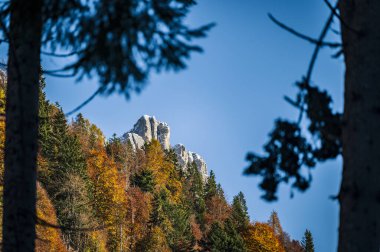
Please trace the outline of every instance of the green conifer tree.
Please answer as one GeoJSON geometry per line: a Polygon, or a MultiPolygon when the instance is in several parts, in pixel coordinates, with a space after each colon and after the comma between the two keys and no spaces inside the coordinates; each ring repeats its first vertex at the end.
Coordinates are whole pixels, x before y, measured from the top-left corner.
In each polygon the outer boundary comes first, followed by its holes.
{"type": "Polygon", "coordinates": [[[210,199],[217,194],[217,186],[215,174],[213,170],[211,170],[205,186],[205,199],[208,200],[210,199]]]}
{"type": "Polygon", "coordinates": [[[209,233],[207,235],[206,249],[208,249],[208,251],[212,251],[219,252],[226,251],[227,246],[228,248],[227,241],[228,237],[222,226],[219,222],[214,222],[211,226],[209,233]]]}
{"type": "Polygon", "coordinates": [[[167,234],[167,238],[170,248],[174,251],[191,251],[195,244],[195,239],[192,233],[190,223],[190,219],[191,209],[184,204],[178,204],[169,206],[167,213],[170,220],[172,224],[173,231],[167,234]]]}
{"type": "Polygon", "coordinates": [[[188,165],[186,177],[184,191],[185,189],[185,194],[189,201],[190,206],[192,206],[194,212],[198,223],[200,224],[202,230],[204,230],[204,217],[206,209],[204,191],[204,183],[201,175],[197,168],[196,164],[194,162],[188,165]]]}
{"type": "Polygon", "coordinates": [[[240,234],[243,234],[248,228],[250,219],[249,221],[248,209],[247,207],[245,198],[243,193],[239,192],[233,199],[232,206],[231,219],[236,228],[240,234]]]}
{"type": "Polygon", "coordinates": [[[230,218],[225,221],[224,228],[225,232],[227,236],[226,245],[226,247],[224,251],[238,252],[242,252],[246,251],[246,249],[244,241],[241,235],[238,231],[235,225],[230,218]]]}
{"type": "Polygon", "coordinates": [[[313,252],[315,251],[314,247],[314,243],[311,231],[307,229],[305,230],[304,236],[301,242],[303,248],[305,252],[313,252]]]}
{"type": "Polygon", "coordinates": [[[137,186],[144,192],[153,192],[155,186],[153,173],[151,170],[147,169],[143,169],[142,171],[133,175],[131,181],[131,185],[133,186],[137,186]]]}

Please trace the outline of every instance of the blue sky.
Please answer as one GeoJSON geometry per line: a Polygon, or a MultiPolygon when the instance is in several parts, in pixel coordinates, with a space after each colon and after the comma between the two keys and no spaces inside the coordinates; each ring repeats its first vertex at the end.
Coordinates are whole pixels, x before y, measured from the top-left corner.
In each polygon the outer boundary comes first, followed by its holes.
{"type": "MultiPolygon", "coordinates": [[[[296,90],[293,84],[305,73],[314,46],[296,38],[274,25],[267,17],[268,12],[295,28],[317,38],[329,11],[322,0],[261,0],[200,0],[188,20],[192,26],[212,22],[218,23],[208,37],[200,42],[206,53],[194,55],[189,62],[187,70],[179,73],[152,75],[147,86],[140,95],[133,95],[129,102],[119,95],[97,98],[81,110],[84,115],[101,128],[108,138],[114,133],[120,135],[129,130],[142,114],[154,115],[158,120],[167,122],[171,128],[171,144],[182,143],[190,150],[197,152],[205,158],[209,169],[213,169],[224,189],[229,200],[241,190],[246,196],[251,219],[257,221],[266,221],[273,209],[277,211],[284,229],[295,239],[301,239],[306,228],[310,229],[314,236],[317,251],[335,251],[337,246],[338,224],[338,204],[328,198],[338,193],[341,174],[341,160],[327,162],[319,165],[313,172],[313,182],[311,188],[305,193],[296,193],[294,198],[290,200],[290,187],[282,186],[280,192],[280,201],[273,203],[266,203],[260,199],[261,192],[257,188],[258,180],[253,177],[242,177],[242,169],[248,165],[244,160],[247,151],[261,152],[261,148],[267,139],[267,135],[272,128],[274,119],[280,117],[297,118],[298,113],[282,99],[283,95],[293,96],[296,90]]],[[[49,99],[60,103],[66,112],[74,108],[95,91],[97,87],[96,79],[77,83],[72,79],[63,79],[48,77],[46,91],[49,99]]],[[[332,52],[326,49],[320,55],[314,73],[313,82],[328,89],[334,98],[334,108],[341,110],[343,103],[343,67],[342,59],[331,59],[332,52]]],[[[52,59],[43,59],[44,68],[56,68],[62,63],[52,59]]]]}

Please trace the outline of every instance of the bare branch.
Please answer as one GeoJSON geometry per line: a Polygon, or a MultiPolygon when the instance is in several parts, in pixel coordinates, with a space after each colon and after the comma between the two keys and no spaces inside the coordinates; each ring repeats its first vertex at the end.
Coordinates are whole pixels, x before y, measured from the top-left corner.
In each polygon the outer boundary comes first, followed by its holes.
{"type": "MultiPolygon", "coordinates": [[[[332,11],[326,22],[317,42],[312,57],[310,61],[309,66],[306,77],[305,81],[308,86],[309,84],[314,66],[319,52],[322,46],[322,43],[332,23],[334,15],[334,12],[332,11]]],[[[333,8],[335,11],[338,7],[338,2],[335,7],[333,8]]]]}
{"type": "Polygon", "coordinates": [[[287,31],[294,35],[311,43],[314,44],[321,46],[321,47],[326,46],[333,48],[341,47],[342,45],[341,43],[331,42],[326,42],[322,40],[312,38],[297,31],[281,22],[275,18],[274,17],[273,15],[269,13],[268,15],[271,20],[272,21],[277,25],[287,31]]]}

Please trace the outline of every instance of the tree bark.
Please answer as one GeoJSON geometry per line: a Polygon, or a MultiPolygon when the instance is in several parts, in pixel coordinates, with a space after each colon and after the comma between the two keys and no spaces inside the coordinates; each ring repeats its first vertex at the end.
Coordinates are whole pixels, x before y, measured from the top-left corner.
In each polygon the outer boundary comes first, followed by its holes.
{"type": "Polygon", "coordinates": [[[35,236],[36,190],[36,173],[38,126],[38,98],[40,62],[40,56],[42,21],[41,12],[42,0],[11,0],[10,30],[7,36],[9,41],[8,62],[8,73],[6,115],[5,168],[4,183],[3,245],[3,251],[34,251],[35,236]]]}
{"type": "Polygon", "coordinates": [[[341,17],[343,21],[341,25],[346,69],[345,78],[345,83],[343,127],[343,177],[339,196],[340,206],[340,219],[338,251],[347,252],[356,251],[379,252],[380,244],[380,0],[341,0],[340,5],[341,17]]]}

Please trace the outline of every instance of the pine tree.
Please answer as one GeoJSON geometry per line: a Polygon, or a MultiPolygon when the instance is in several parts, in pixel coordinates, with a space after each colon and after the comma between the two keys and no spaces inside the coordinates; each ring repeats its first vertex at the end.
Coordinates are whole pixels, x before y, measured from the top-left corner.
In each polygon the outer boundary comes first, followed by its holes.
{"type": "Polygon", "coordinates": [[[167,213],[169,219],[172,224],[172,228],[173,228],[171,232],[167,234],[167,238],[169,245],[173,251],[191,251],[195,244],[195,239],[192,233],[190,222],[190,217],[191,209],[184,204],[178,204],[169,206],[167,213]]]}
{"type": "Polygon", "coordinates": [[[213,170],[211,170],[205,186],[205,199],[208,200],[210,199],[217,194],[217,186],[215,174],[213,170]]]}
{"type": "Polygon", "coordinates": [[[188,164],[186,175],[184,191],[187,199],[195,214],[197,221],[200,225],[202,230],[206,229],[205,228],[205,213],[206,209],[204,191],[204,184],[200,173],[197,168],[196,164],[193,162],[192,164],[188,164]]]}
{"type": "Polygon", "coordinates": [[[210,230],[207,235],[207,238],[206,247],[211,251],[219,252],[226,251],[228,237],[222,226],[219,222],[214,222],[211,226],[210,230]]]}
{"type": "Polygon", "coordinates": [[[150,215],[150,218],[149,223],[151,227],[158,226],[162,228],[162,230],[167,231],[172,229],[171,224],[167,216],[167,211],[169,207],[169,202],[168,200],[169,196],[167,191],[163,190],[162,190],[157,193],[155,193],[152,202],[152,211],[150,215]]]}
{"type": "Polygon", "coordinates": [[[314,247],[314,243],[311,231],[310,232],[307,228],[304,234],[304,236],[301,242],[302,246],[303,247],[305,252],[313,252],[315,251],[314,247]]]}
{"type": "Polygon", "coordinates": [[[235,225],[232,221],[231,219],[227,219],[224,224],[224,229],[227,236],[226,245],[225,251],[237,252],[241,252],[246,251],[244,240],[241,235],[238,231],[235,225]]]}
{"type": "Polygon", "coordinates": [[[87,184],[88,179],[87,174],[85,158],[83,154],[81,145],[76,136],[71,134],[64,114],[58,105],[54,105],[47,101],[42,90],[40,99],[41,107],[40,113],[43,118],[41,122],[39,130],[40,160],[43,159],[46,164],[44,169],[39,169],[38,172],[39,179],[48,192],[56,211],[58,219],[58,224],[66,228],[63,231],[68,243],[74,248],[79,249],[83,249],[88,235],[80,232],[69,231],[74,228],[82,228],[92,224],[91,216],[89,215],[92,211],[88,204],[89,200],[87,184]]]}
{"type": "Polygon", "coordinates": [[[241,235],[242,234],[248,229],[250,219],[249,221],[248,209],[247,207],[245,198],[243,193],[239,192],[233,199],[231,217],[232,221],[241,235]]]}
{"type": "Polygon", "coordinates": [[[154,190],[155,185],[153,173],[151,170],[147,169],[143,169],[140,173],[134,174],[131,179],[131,185],[139,187],[143,192],[151,192],[151,194],[154,190]]]}

